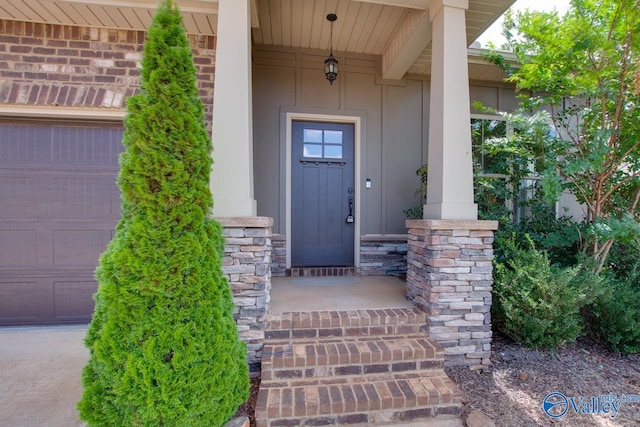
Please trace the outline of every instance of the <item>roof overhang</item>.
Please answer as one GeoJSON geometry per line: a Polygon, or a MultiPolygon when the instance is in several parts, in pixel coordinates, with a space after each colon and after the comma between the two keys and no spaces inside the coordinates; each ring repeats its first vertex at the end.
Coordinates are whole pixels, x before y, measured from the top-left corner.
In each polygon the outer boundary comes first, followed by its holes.
{"type": "MultiPolygon", "coordinates": [[[[334,29],[334,51],[375,55],[381,58],[383,79],[401,79],[406,73],[419,74],[430,74],[431,27],[428,9],[435,0],[336,0],[329,2],[294,0],[250,0],[251,10],[252,37],[254,44],[325,50],[329,48],[330,25],[326,20],[327,13],[336,13],[338,17],[334,29]]],[[[6,19],[33,22],[102,28],[147,30],[160,0],[6,0],[0,3],[0,16],[6,19]]],[[[219,0],[176,0],[183,14],[185,27],[189,33],[205,35],[217,35],[219,0]]],[[[514,0],[469,0],[466,15],[467,41],[469,45],[516,1],[514,0]]]]}

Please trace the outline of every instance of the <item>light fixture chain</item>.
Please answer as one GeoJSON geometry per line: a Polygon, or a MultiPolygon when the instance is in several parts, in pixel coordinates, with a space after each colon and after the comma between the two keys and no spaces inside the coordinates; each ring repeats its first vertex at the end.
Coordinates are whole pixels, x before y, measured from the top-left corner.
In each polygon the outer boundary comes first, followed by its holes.
{"type": "Polygon", "coordinates": [[[330,24],[330,53],[333,54],[332,47],[333,49],[333,27],[334,21],[331,21],[330,24]]]}

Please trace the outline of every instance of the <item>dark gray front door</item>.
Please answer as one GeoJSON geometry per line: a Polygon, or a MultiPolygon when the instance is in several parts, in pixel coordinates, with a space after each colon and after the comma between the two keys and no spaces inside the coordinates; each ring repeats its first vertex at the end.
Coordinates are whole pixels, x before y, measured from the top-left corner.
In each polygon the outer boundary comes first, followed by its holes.
{"type": "Polygon", "coordinates": [[[355,217],[354,156],[354,126],[350,124],[326,123],[294,121],[292,129],[292,267],[315,266],[354,266],[354,223],[359,219],[355,217]]]}

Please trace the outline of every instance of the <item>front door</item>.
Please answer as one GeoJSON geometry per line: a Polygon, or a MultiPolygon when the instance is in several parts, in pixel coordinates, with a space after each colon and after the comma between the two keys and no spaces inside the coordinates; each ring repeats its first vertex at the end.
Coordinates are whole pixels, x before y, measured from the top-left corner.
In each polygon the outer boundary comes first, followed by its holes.
{"type": "Polygon", "coordinates": [[[294,121],[292,125],[292,222],[291,255],[292,267],[331,266],[354,266],[354,223],[358,220],[355,215],[354,158],[354,124],[346,124],[294,121]]]}

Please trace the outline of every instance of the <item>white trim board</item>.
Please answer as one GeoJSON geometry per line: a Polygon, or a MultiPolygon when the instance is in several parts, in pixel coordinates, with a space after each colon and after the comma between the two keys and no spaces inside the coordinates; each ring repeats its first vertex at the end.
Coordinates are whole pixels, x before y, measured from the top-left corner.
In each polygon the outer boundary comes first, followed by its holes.
{"type": "Polygon", "coordinates": [[[110,109],[88,108],[55,107],[43,106],[28,106],[6,105],[0,105],[0,117],[13,117],[29,119],[66,119],[91,120],[121,122],[126,114],[126,109],[110,109]]]}

